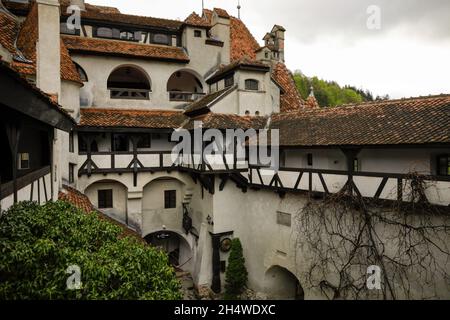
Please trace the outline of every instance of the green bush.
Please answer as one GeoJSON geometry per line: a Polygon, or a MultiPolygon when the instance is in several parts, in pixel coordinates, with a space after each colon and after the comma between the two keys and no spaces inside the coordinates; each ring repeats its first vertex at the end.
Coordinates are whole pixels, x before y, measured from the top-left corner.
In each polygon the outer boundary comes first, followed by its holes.
{"type": "Polygon", "coordinates": [[[245,264],[245,259],[243,255],[243,250],[242,245],[238,237],[232,240],[231,251],[228,260],[228,266],[226,272],[225,299],[237,299],[244,290],[246,286],[248,277],[248,273],[245,264]]]}
{"type": "Polygon", "coordinates": [[[96,213],[85,214],[70,204],[63,202],[46,203],[43,207],[28,201],[12,207],[0,216],[0,299],[148,299],[152,300],[181,299],[180,286],[175,277],[173,268],[169,266],[167,255],[130,237],[121,238],[122,229],[114,224],[100,219],[96,213]],[[80,290],[68,290],[66,283],[71,274],[66,273],[67,268],[72,265],[80,266],[82,286],[80,290]]]}

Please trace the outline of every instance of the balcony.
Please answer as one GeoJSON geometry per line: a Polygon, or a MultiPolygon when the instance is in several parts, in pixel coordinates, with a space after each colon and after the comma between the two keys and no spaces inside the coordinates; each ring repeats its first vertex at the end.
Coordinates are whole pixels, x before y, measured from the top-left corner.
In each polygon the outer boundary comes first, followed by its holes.
{"type": "Polygon", "coordinates": [[[170,101],[183,102],[193,102],[199,99],[200,99],[206,95],[205,93],[184,92],[176,91],[170,91],[169,94],[169,99],[170,101]]]}
{"type": "Polygon", "coordinates": [[[145,89],[139,89],[119,88],[109,88],[110,92],[110,95],[111,99],[124,99],[143,100],[148,100],[150,91],[145,89]]]}
{"type": "MultiPolygon", "coordinates": [[[[414,182],[414,176],[406,174],[380,173],[364,172],[354,172],[350,175],[348,171],[303,169],[293,168],[282,168],[278,172],[259,166],[249,166],[248,177],[250,186],[257,189],[268,189],[280,192],[288,192],[316,194],[325,195],[338,193],[344,190],[351,190],[352,194],[367,198],[378,200],[390,200],[408,202],[410,191],[414,182]]],[[[448,206],[450,203],[450,177],[436,176],[421,176],[426,186],[425,195],[430,203],[435,205],[448,206]]]]}

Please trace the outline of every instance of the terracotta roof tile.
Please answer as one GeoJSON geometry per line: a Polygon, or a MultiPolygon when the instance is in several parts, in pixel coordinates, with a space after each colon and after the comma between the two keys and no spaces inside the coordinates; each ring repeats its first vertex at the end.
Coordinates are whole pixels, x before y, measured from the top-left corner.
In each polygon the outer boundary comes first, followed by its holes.
{"type": "Polygon", "coordinates": [[[185,63],[189,62],[189,58],[182,48],[156,45],[140,44],[118,40],[111,40],[73,36],[62,36],[63,40],[69,51],[96,54],[107,54],[115,56],[135,57],[136,58],[156,60],[165,60],[176,61],[185,63]]]}
{"type": "Polygon", "coordinates": [[[191,118],[188,122],[183,125],[183,129],[190,130],[194,130],[194,121],[202,121],[202,128],[225,129],[257,129],[255,130],[264,128],[267,122],[267,117],[251,116],[241,116],[233,114],[226,114],[210,112],[206,114],[191,118]]]}
{"type": "Polygon", "coordinates": [[[227,74],[232,71],[237,69],[256,70],[256,71],[269,72],[270,70],[270,66],[262,62],[248,59],[244,57],[243,59],[237,60],[227,65],[223,65],[219,67],[217,71],[208,79],[207,78],[207,83],[213,83],[220,79],[227,74]]]}
{"type": "Polygon", "coordinates": [[[218,16],[222,18],[230,18],[230,16],[226,10],[224,9],[219,8],[215,8],[214,7],[213,12],[217,13],[218,16]]]}
{"type": "MultiPolygon", "coordinates": [[[[126,24],[139,26],[158,27],[178,31],[183,25],[182,21],[158,18],[134,15],[120,13],[120,11],[115,8],[92,5],[85,3],[85,11],[81,11],[81,18],[86,19],[105,22],[121,23],[126,24]]],[[[66,10],[70,2],[66,0],[61,1],[61,12],[63,16],[67,16],[66,10]]]]}
{"type": "Polygon", "coordinates": [[[438,144],[450,144],[450,95],[435,96],[374,102],[330,108],[312,109],[295,112],[273,115],[270,128],[280,130],[280,144],[284,146],[340,146],[379,145],[438,144]]]}
{"type": "Polygon", "coordinates": [[[298,111],[302,108],[308,107],[303,100],[300,95],[295,84],[293,77],[291,73],[287,68],[284,63],[277,63],[273,69],[272,76],[277,83],[281,85],[285,92],[281,95],[280,110],[281,112],[285,112],[298,111]]]}
{"type": "MultiPolygon", "coordinates": [[[[27,64],[21,62],[13,64],[17,71],[22,72],[27,75],[36,74],[36,45],[38,37],[38,18],[37,5],[34,3],[31,7],[27,17],[21,27],[17,40],[17,45],[21,52],[32,62],[28,67],[24,66],[27,64]]],[[[61,79],[64,80],[76,82],[82,85],[82,82],[74,64],[62,40],[60,42],[61,64],[61,79]]]]}
{"type": "Polygon", "coordinates": [[[260,47],[258,43],[245,24],[240,20],[234,17],[231,17],[230,27],[231,47],[231,61],[239,60],[246,57],[252,60],[256,60],[256,52],[260,47]]]}
{"type": "Polygon", "coordinates": [[[310,95],[305,102],[305,105],[310,108],[320,108],[319,104],[317,100],[314,95],[310,95]]]}
{"type": "Polygon", "coordinates": [[[16,53],[15,41],[19,30],[19,22],[10,15],[0,10],[0,45],[2,46],[13,55],[16,53]]]}
{"type": "Polygon", "coordinates": [[[96,209],[89,199],[86,195],[73,188],[67,186],[63,186],[63,190],[59,192],[58,198],[60,201],[64,201],[70,203],[87,214],[94,212],[98,213],[100,219],[105,220],[118,226],[123,230],[121,237],[130,236],[140,241],[146,243],[139,234],[125,225],[109,217],[96,209]]]}
{"type": "Polygon", "coordinates": [[[179,128],[187,118],[184,116],[182,111],[160,110],[142,110],[120,109],[88,108],[82,108],[80,111],[81,114],[80,127],[109,127],[132,128],[168,129],[172,129],[179,128]]]}
{"type": "Polygon", "coordinates": [[[205,19],[199,16],[197,13],[194,12],[188,16],[185,20],[185,24],[192,26],[201,27],[205,27],[210,28],[211,26],[209,22],[205,19]]]}

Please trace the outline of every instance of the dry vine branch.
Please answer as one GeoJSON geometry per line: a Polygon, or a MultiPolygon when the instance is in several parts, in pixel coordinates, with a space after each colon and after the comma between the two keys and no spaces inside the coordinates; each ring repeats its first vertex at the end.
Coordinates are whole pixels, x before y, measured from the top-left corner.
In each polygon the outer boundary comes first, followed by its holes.
{"type": "Polygon", "coordinates": [[[407,180],[411,182],[403,187],[403,196],[408,202],[394,201],[389,205],[357,196],[347,191],[332,195],[322,200],[311,200],[300,211],[297,216],[298,235],[296,252],[308,263],[307,269],[300,271],[310,288],[317,288],[330,299],[432,299],[450,295],[450,219],[449,208],[433,206],[428,201],[426,195],[427,184],[419,174],[410,174],[407,180]],[[372,265],[380,266],[382,273],[382,290],[368,290],[366,283],[367,277],[367,268],[372,265]]]}

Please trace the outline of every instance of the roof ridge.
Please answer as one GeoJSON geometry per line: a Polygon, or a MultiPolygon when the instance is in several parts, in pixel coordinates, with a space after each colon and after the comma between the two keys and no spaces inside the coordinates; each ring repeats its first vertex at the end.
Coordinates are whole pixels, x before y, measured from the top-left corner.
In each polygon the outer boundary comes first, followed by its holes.
{"type": "Polygon", "coordinates": [[[409,97],[399,98],[395,99],[379,100],[367,101],[359,103],[349,103],[336,106],[332,107],[328,107],[325,109],[332,108],[346,108],[356,106],[354,107],[359,107],[367,105],[378,104],[388,104],[398,102],[402,102],[416,100],[436,99],[439,98],[450,98],[450,93],[446,94],[440,93],[442,94],[437,94],[425,96],[409,97]]]}
{"type": "Polygon", "coordinates": [[[177,113],[183,114],[183,110],[160,109],[137,109],[117,108],[109,108],[95,107],[91,107],[89,108],[81,108],[80,111],[93,111],[97,112],[114,111],[118,111],[122,112],[126,111],[133,112],[140,112],[145,113],[156,112],[177,113]]]}

